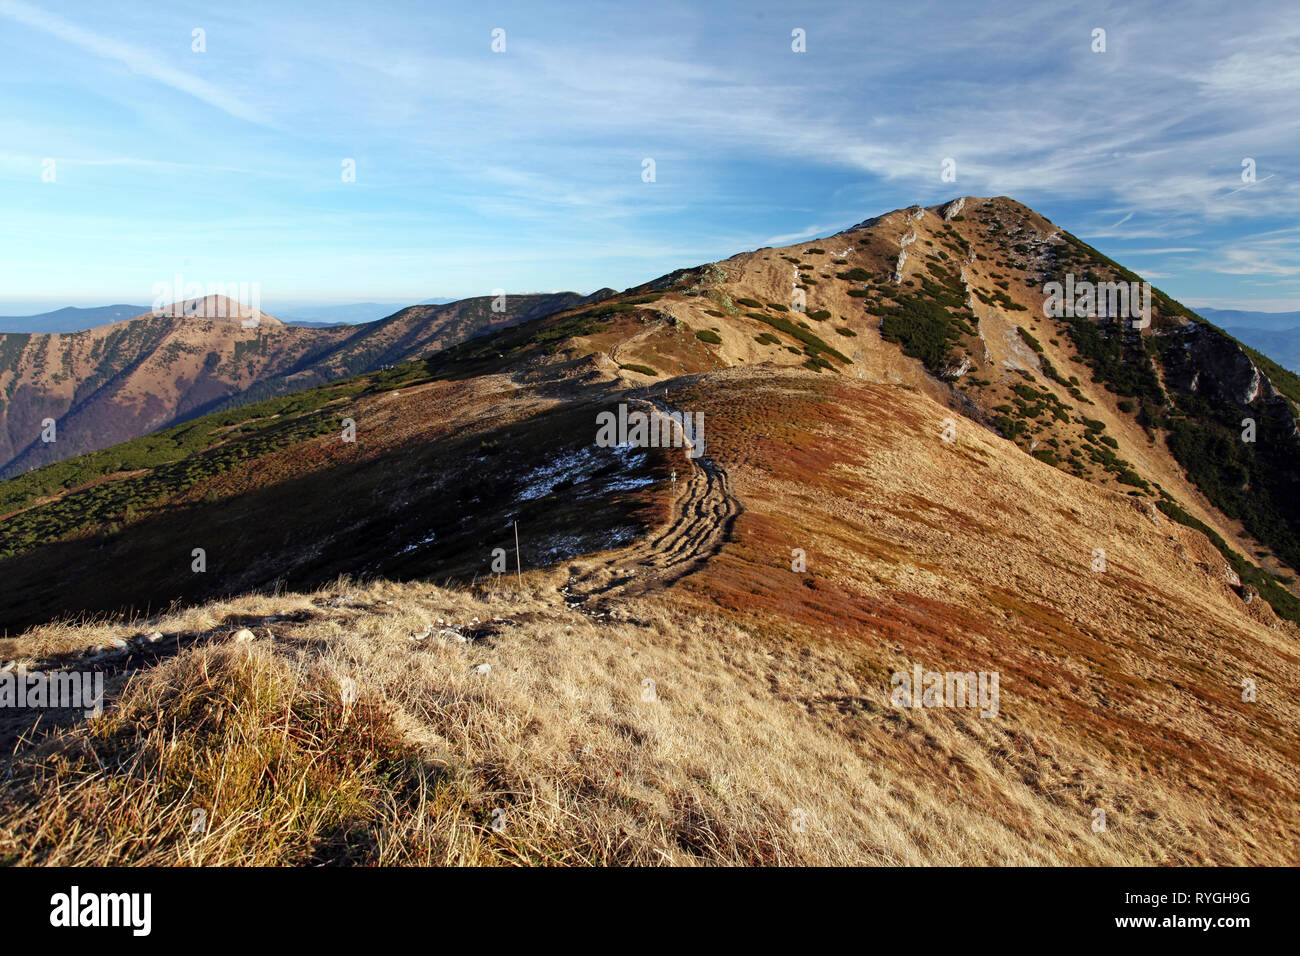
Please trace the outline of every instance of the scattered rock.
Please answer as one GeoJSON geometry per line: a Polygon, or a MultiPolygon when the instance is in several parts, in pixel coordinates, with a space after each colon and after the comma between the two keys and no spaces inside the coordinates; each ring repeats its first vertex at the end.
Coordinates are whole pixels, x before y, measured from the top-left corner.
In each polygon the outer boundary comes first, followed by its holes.
{"type": "Polygon", "coordinates": [[[87,652],[92,660],[110,659],[125,655],[129,648],[128,642],[121,638],[109,638],[103,643],[94,646],[87,652]]]}
{"type": "Polygon", "coordinates": [[[255,636],[253,632],[246,628],[241,628],[232,634],[232,641],[237,644],[251,643],[255,640],[255,636]]]}
{"type": "Polygon", "coordinates": [[[1143,499],[1133,498],[1128,498],[1132,506],[1151,521],[1156,527],[1160,527],[1159,510],[1152,502],[1143,499]]]}
{"type": "Polygon", "coordinates": [[[155,631],[145,636],[144,641],[148,643],[157,643],[164,640],[164,636],[160,631],[155,631]]]}

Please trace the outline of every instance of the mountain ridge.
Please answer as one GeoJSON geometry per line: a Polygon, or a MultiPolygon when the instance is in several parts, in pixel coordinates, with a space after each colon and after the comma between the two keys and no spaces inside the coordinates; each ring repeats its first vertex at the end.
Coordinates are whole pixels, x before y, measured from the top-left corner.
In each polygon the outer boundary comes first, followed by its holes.
{"type": "MultiPolygon", "coordinates": [[[[753,251],[661,276],[619,294],[610,290],[537,306],[537,311],[440,350],[425,321],[428,310],[458,307],[410,307],[378,351],[365,336],[360,346],[343,336],[328,351],[363,357],[372,368],[413,352],[430,355],[423,365],[400,365],[380,380],[489,380],[493,375],[555,395],[577,386],[647,388],[652,382],[746,366],[790,367],[909,388],[1015,443],[1023,452],[1067,473],[1142,500],[1152,512],[1205,531],[1218,546],[1237,588],[1262,592],[1289,617],[1299,615],[1293,569],[1300,563],[1294,509],[1296,418],[1300,381],[1152,288],[1143,327],[1111,317],[1044,315],[1044,289],[1055,280],[1077,276],[1080,282],[1135,282],[1139,278],[1013,199],[963,197],[930,207],[914,206],[871,218],[835,236],[753,251]],[[1261,442],[1235,442],[1230,424],[1251,414],[1261,442]]],[[[257,384],[222,406],[230,410],[280,393],[274,382],[263,394],[257,384]]],[[[6,498],[20,513],[34,498],[16,486],[6,498]]],[[[29,487],[54,490],[44,477],[29,487]]]]}
{"type": "Polygon", "coordinates": [[[212,410],[285,393],[410,358],[447,343],[582,300],[575,292],[467,299],[442,305],[413,305],[366,325],[308,328],[288,325],[220,296],[191,300],[121,321],[74,333],[0,335],[0,476],[10,476],[31,468],[130,439],[212,410]],[[46,441],[48,419],[54,419],[54,441],[46,441]]]}

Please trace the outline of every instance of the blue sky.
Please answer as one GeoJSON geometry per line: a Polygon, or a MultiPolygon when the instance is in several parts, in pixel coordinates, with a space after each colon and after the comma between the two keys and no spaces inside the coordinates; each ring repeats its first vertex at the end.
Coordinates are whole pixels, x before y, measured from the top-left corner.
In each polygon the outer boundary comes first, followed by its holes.
{"type": "Polygon", "coordinates": [[[757,3],[274,3],[0,3],[0,313],[115,302],[149,303],[158,281],[259,282],[267,312],[297,304],[371,300],[402,303],[434,297],[633,285],[676,268],[832,232],[897,207],[967,195],[1012,195],[1191,304],[1279,311],[1300,309],[1300,7],[1297,3],[757,3]],[[955,159],[957,182],[941,181],[942,161],[955,159]],[[806,31],[806,53],[792,52],[792,30],[806,31]],[[1242,182],[1243,159],[1255,160],[1255,183],[1242,182]],[[642,182],[643,159],[654,159],[656,182],[642,182]],[[1092,51],[1095,28],[1106,30],[1106,52],[1092,51]],[[495,28],[505,30],[505,52],[491,51],[495,28]],[[356,160],[356,182],[342,181],[346,159],[356,160]],[[206,52],[194,52],[193,30],[205,30],[206,52]],[[45,160],[54,160],[54,182],[42,181],[45,160]]]}

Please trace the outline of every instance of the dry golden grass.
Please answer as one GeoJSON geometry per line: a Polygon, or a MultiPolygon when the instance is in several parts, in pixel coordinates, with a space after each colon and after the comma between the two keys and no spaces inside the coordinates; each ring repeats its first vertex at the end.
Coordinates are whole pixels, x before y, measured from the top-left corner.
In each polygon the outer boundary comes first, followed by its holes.
{"type": "Polygon", "coordinates": [[[191,609],[156,623],[162,631],[212,637],[132,676],[103,718],[62,727],[21,746],[0,796],[0,859],[17,864],[149,864],[266,865],[329,863],[420,864],[1031,864],[1172,862],[1179,838],[1216,832],[1211,806],[1165,792],[1169,831],[1112,809],[1110,831],[1091,833],[1088,800],[1125,787],[1103,758],[1088,766],[1088,794],[1049,794],[1025,779],[1024,760],[1070,757],[1038,737],[1032,716],[1009,731],[969,714],[889,708],[887,676],[868,672],[852,647],[754,636],[718,617],[661,601],[623,605],[617,620],[597,621],[557,605],[545,574],[526,579],[524,593],[474,594],[419,584],[347,586],[319,594],[252,597],[191,609]],[[249,645],[228,642],[233,626],[276,615],[249,645]],[[468,644],[437,637],[437,620],[464,631],[494,632],[468,644]],[[195,809],[207,813],[206,831],[192,833],[195,809]]]}

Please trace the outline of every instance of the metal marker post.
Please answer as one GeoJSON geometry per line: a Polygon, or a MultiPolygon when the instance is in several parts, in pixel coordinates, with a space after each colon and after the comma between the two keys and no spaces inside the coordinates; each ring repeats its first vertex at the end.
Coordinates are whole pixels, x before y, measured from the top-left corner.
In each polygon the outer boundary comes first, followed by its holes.
{"type": "Polygon", "coordinates": [[[516,546],[517,579],[520,588],[522,588],[521,567],[521,562],[519,548],[517,521],[513,521],[516,546]]]}

